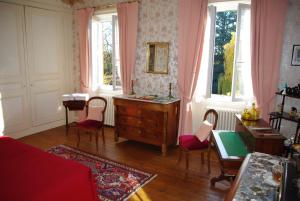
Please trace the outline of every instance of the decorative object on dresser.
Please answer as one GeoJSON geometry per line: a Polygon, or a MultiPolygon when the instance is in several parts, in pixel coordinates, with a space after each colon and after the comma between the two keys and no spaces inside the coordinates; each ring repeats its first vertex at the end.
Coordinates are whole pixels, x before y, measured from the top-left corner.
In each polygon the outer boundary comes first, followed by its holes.
{"type": "Polygon", "coordinates": [[[100,130],[101,130],[102,134],[103,144],[105,144],[104,128],[105,114],[106,109],[107,105],[107,101],[105,98],[101,97],[91,97],[87,102],[85,108],[86,106],[86,119],[77,123],[76,125],[77,129],[77,134],[78,138],[77,147],[79,146],[80,138],[80,132],[81,130],[89,133],[90,135],[90,142],[92,139],[92,133],[95,133],[96,147],[98,151],[98,138],[100,130]]]}
{"type": "Polygon", "coordinates": [[[204,153],[208,154],[207,155],[207,160],[208,172],[210,175],[210,162],[211,140],[210,133],[211,135],[211,130],[215,129],[217,125],[218,119],[218,113],[213,109],[209,109],[211,110],[207,110],[204,116],[202,124],[198,130],[195,135],[187,134],[182,134],[179,138],[180,156],[179,154],[178,163],[179,163],[182,157],[182,153],[186,154],[185,155],[186,161],[186,170],[188,170],[189,166],[189,156],[190,152],[192,152],[196,151],[201,152],[201,161],[203,165],[204,163],[204,153]],[[212,123],[211,123],[207,121],[209,115],[211,120],[212,118],[212,123]]]}
{"type": "Polygon", "coordinates": [[[130,167],[126,165],[116,162],[94,155],[83,152],[77,149],[62,145],[60,145],[49,149],[48,152],[61,157],[81,164],[90,168],[95,181],[96,191],[98,195],[99,200],[109,201],[116,200],[116,201],[127,200],[133,193],[156,177],[156,175],[130,167]]]}
{"type": "Polygon", "coordinates": [[[115,114],[115,140],[118,141],[119,136],[124,138],[158,146],[161,146],[163,155],[166,155],[168,146],[175,145],[177,141],[178,125],[179,117],[180,99],[159,98],[155,98],[151,100],[146,100],[142,97],[138,98],[131,96],[122,95],[118,96],[114,96],[115,114]]]}
{"type": "Polygon", "coordinates": [[[62,95],[63,103],[63,104],[65,108],[65,112],[66,124],[65,123],[66,131],[66,136],[68,133],[69,128],[68,115],[68,111],[78,111],[83,110],[86,104],[86,102],[89,98],[89,96],[88,94],[80,93],[74,93],[72,94],[66,94],[62,95]]]}
{"type": "Polygon", "coordinates": [[[168,98],[171,98],[169,99],[174,98],[172,95],[172,83],[169,83],[169,93],[168,98]]]}

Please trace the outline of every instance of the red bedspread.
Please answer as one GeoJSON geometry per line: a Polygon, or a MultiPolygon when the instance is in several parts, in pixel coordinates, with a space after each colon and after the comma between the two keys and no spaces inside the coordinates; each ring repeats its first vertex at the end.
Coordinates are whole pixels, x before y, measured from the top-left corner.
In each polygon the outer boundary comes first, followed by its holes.
{"type": "Polygon", "coordinates": [[[3,201],[93,201],[98,200],[96,194],[92,175],[90,169],[78,163],[64,159],[40,150],[7,137],[0,137],[0,200],[3,201]]]}

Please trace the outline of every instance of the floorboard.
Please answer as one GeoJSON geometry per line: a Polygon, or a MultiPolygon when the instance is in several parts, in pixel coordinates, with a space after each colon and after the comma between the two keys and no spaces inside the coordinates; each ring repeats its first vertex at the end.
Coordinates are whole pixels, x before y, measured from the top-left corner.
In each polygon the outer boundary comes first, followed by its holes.
{"type": "MultiPolygon", "coordinates": [[[[94,154],[105,157],[130,166],[136,168],[153,173],[157,174],[157,177],[143,187],[132,196],[130,197],[129,201],[198,201],[202,200],[213,201],[217,201],[224,200],[225,196],[228,191],[230,184],[226,182],[222,183],[217,183],[215,188],[210,188],[210,178],[220,174],[220,167],[215,153],[212,154],[212,171],[210,175],[207,174],[207,166],[201,164],[200,155],[194,154],[190,156],[190,169],[187,176],[184,170],[184,157],[180,164],[177,164],[178,152],[178,147],[171,148],[166,157],[161,156],[160,148],[138,142],[123,140],[115,144],[113,136],[114,132],[112,127],[105,127],[106,144],[102,145],[101,137],[99,143],[99,150],[97,153],[94,138],[91,143],[88,135],[82,133],[79,149],[94,154]]],[[[70,128],[68,136],[65,135],[65,128],[62,126],[19,139],[21,141],[25,143],[44,150],[60,144],[64,144],[69,146],[76,147],[77,138],[75,128],[70,128]]]]}

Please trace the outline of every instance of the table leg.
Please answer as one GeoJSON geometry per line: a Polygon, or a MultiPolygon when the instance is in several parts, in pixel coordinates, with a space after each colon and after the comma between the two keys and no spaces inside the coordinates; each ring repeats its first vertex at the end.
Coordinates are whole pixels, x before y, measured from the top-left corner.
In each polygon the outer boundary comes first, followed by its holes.
{"type": "Polygon", "coordinates": [[[119,141],[119,137],[117,129],[117,127],[114,134],[114,141],[117,142],[119,141]]]}
{"type": "Polygon", "coordinates": [[[68,110],[67,106],[65,106],[65,110],[66,124],[65,126],[66,130],[66,135],[68,135],[69,126],[68,121],[68,110]]]}
{"type": "Polygon", "coordinates": [[[167,145],[166,144],[162,144],[162,156],[166,156],[167,154],[167,145]]]}
{"type": "Polygon", "coordinates": [[[218,177],[215,177],[210,180],[210,182],[211,186],[212,186],[214,187],[216,182],[223,181],[221,180],[226,180],[230,182],[232,182],[234,180],[235,176],[236,175],[227,175],[222,172],[218,177]]]}
{"type": "Polygon", "coordinates": [[[162,156],[166,156],[167,152],[167,131],[168,133],[167,129],[168,125],[167,126],[168,120],[168,113],[165,112],[164,115],[164,121],[163,126],[164,124],[163,131],[163,137],[162,152],[162,156]]]}

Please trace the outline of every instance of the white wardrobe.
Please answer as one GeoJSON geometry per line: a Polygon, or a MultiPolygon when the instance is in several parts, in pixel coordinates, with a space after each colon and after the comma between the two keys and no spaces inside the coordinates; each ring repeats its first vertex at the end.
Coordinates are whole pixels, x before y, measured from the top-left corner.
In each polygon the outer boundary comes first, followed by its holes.
{"type": "Polygon", "coordinates": [[[73,57],[72,44],[72,11],[60,11],[15,3],[10,3],[0,2],[0,132],[12,137],[17,138],[64,124],[64,109],[62,105],[61,95],[71,91],[71,73],[73,57]]]}

